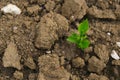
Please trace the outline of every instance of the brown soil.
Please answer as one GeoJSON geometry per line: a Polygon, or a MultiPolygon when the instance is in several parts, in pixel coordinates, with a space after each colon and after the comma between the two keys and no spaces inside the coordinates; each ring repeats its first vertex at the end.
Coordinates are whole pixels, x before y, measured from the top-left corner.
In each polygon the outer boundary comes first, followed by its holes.
{"type": "Polygon", "coordinates": [[[116,46],[116,42],[120,42],[120,0],[0,0],[0,9],[10,3],[17,5],[22,11],[21,15],[7,14],[0,11],[0,80],[120,80],[120,60],[116,60],[112,59],[110,55],[113,49],[117,52],[120,57],[120,47],[116,46]],[[90,28],[87,34],[91,43],[89,47],[83,51],[81,49],[77,48],[75,44],[70,43],[65,40],[72,32],[77,32],[77,27],[82,20],[86,19],[87,17],[89,21],[90,28]]]}

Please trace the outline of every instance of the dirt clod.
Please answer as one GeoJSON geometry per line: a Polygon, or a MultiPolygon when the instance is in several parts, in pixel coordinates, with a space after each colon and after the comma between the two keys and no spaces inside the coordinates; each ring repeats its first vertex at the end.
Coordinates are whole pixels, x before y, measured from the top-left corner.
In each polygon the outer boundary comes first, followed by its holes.
{"type": "Polygon", "coordinates": [[[0,46],[1,44],[0,49],[0,54],[2,54],[6,47],[6,45],[5,41],[1,38],[0,39],[0,46]]]}
{"type": "MultiPolygon", "coordinates": [[[[45,4],[46,0],[37,0],[37,2],[41,5],[45,4]]],[[[34,1],[35,0],[33,0],[33,1],[34,1]]]]}
{"type": "Polygon", "coordinates": [[[67,60],[70,60],[77,56],[79,54],[75,54],[73,53],[78,53],[78,50],[77,50],[75,45],[69,44],[65,42],[67,41],[63,42],[62,41],[62,46],[61,44],[57,44],[53,47],[55,47],[54,52],[60,56],[64,56],[67,60]]]}
{"type": "Polygon", "coordinates": [[[55,6],[55,2],[54,1],[48,0],[45,6],[46,10],[48,11],[52,11],[53,10],[55,6]]]}
{"type": "Polygon", "coordinates": [[[94,51],[95,53],[102,61],[107,63],[109,59],[109,53],[107,47],[107,46],[100,44],[96,44],[98,45],[95,45],[94,51]]]}
{"type": "Polygon", "coordinates": [[[106,10],[101,10],[96,7],[97,6],[92,6],[92,7],[88,9],[88,13],[91,17],[92,16],[96,18],[105,19],[111,19],[115,20],[116,18],[116,17],[112,10],[104,9],[106,10]]]}
{"type": "Polygon", "coordinates": [[[120,60],[113,60],[112,63],[114,65],[119,65],[120,67],[120,60]]]}
{"type": "Polygon", "coordinates": [[[25,62],[25,65],[31,69],[35,69],[36,67],[36,66],[35,62],[34,62],[32,57],[28,57],[25,62]]]}
{"type": "Polygon", "coordinates": [[[40,10],[41,12],[41,7],[40,9],[39,5],[32,5],[34,6],[27,7],[27,11],[29,15],[33,15],[31,14],[37,15],[40,10]]]}
{"type": "Polygon", "coordinates": [[[39,26],[38,33],[36,34],[38,34],[35,42],[35,46],[38,48],[41,48],[50,49],[52,45],[53,45],[55,40],[58,40],[58,38],[64,36],[62,35],[66,35],[65,34],[68,30],[68,26],[69,28],[68,23],[68,22],[66,18],[65,18],[59,14],[51,12],[52,13],[49,13],[43,16],[41,19],[40,23],[37,25],[39,26]]]}
{"type": "Polygon", "coordinates": [[[88,78],[90,80],[109,80],[106,76],[100,75],[100,76],[96,74],[92,73],[91,73],[88,78]]]}
{"type": "Polygon", "coordinates": [[[92,56],[88,61],[88,69],[89,71],[98,73],[102,71],[106,66],[106,64],[105,63],[94,56],[92,56]]]}
{"type": "Polygon", "coordinates": [[[120,5],[117,5],[116,8],[115,13],[116,17],[120,20],[120,5]]]}
{"type": "Polygon", "coordinates": [[[49,54],[51,55],[46,55],[40,56],[38,61],[39,63],[39,71],[38,80],[69,80],[70,75],[64,68],[60,67],[59,57],[58,56],[54,54],[49,54]]]}
{"type": "Polygon", "coordinates": [[[82,68],[85,64],[84,60],[82,58],[78,57],[74,59],[73,58],[72,63],[73,67],[80,68],[82,68]]]}
{"type": "Polygon", "coordinates": [[[13,74],[16,79],[21,80],[23,79],[23,73],[19,71],[15,71],[14,74],[13,74]]]}
{"type": "Polygon", "coordinates": [[[93,51],[93,47],[89,47],[84,50],[85,53],[89,53],[93,51]]]}
{"type": "Polygon", "coordinates": [[[30,75],[29,73],[29,80],[37,80],[37,75],[35,73],[31,73],[30,75]]]}
{"type": "Polygon", "coordinates": [[[98,0],[96,4],[96,6],[97,6],[102,9],[104,10],[108,8],[109,8],[109,2],[106,0],[98,0]]]}
{"type": "Polygon", "coordinates": [[[10,42],[5,50],[5,52],[3,58],[2,57],[3,62],[3,66],[6,67],[13,67],[18,69],[19,71],[21,68],[20,59],[21,59],[20,55],[18,53],[16,45],[14,42],[10,42]]]}
{"type": "Polygon", "coordinates": [[[72,20],[79,19],[83,18],[83,17],[86,13],[87,8],[88,8],[86,3],[85,0],[65,0],[65,1],[62,7],[62,15],[63,15],[67,18],[72,20]]]}
{"type": "Polygon", "coordinates": [[[69,80],[80,80],[80,78],[74,75],[71,75],[71,79],[69,80]]]}
{"type": "Polygon", "coordinates": [[[64,65],[65,63],[65,59],[62,55],[60,58],[60,65],[64,65]]]}

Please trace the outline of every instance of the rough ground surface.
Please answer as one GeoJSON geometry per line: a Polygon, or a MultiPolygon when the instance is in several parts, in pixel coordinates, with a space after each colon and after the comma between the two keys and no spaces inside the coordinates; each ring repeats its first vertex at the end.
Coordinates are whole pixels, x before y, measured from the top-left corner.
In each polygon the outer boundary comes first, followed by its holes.
{"type": "Polygon", "coordinates": [[[49,13],[43,16],[41,19],[40,23],[38,23],[38,26],[39,28],[37,32],[38,32],[37,35],[35,43],[35,45],[37,48],[50,49],[53,44],[54,44],[55,40],[58,40],[58,38],[64,36],[67,31],[68,31],[68,26],[69,28],[67,19],[62,16],[58,14],[54,13],[50,12],[52,13],[49,13]]]}
{"type": "Polygon", "coordinates": [[[38,61],[39,63],[38,62],[39,66],[39,71],[40,71],[38,76],[38,80],[69,80],[70,78],[70,73],[67,72],[64,68],[60,66],[59,57],[58,56],[54,54],[49,54],[51,55],[47,54],[49,55],[44,55],[39,57],[38,61]]]}
{"type": "Polygon", "coordinates": [[[21,15],[6,14],[0,11],[0,80],[120,80],[120,60],[116,60],[112,59],[110,55],[113,49],[118,53],[120,57],[120,47],[116,46],[116,42],[120,42],[120,0],[0,0],[0,9],[10,3],[17,5],[22,11],[21,15]],[[87,18],[89,19],[90,28],[87,34],[91,43],[89,48],[87,48],[84,52],[77,48],[75,44],[70,43],[65,40],[72,32],[77,32],[77,27],[80,22],[87,18]]]}

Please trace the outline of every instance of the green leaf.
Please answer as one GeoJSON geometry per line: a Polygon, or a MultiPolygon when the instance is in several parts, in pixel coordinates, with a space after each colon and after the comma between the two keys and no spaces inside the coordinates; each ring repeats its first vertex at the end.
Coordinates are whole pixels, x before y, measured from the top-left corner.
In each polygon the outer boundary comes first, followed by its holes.
{"type": "Polygon", "coordinates": [[[67,38],[67,41],[74,43],[76,43],[77,44],[79,36],[78,34],[74,33],[72,35],[67,38]]]}
{"type": "Polygon", "coordinates": [[[81,23],[78,27],[79,34],[74,33],[67,38],[67,41],[74,43],[80,48],[83,50],[88,47],[89,47],[90,43],[90,42],[87,37],[86,33],[89,28],[88,20],[87,19],[81,23]]]}
{"type": "Polygon", "coordinates": [[[90,41],[86,39],[85,39],[79,43],[78,47],[82,49],[88,48],[89,44],[90,46],[90,41]]]}
{"type": "Polygon", "coordinates": [[[87,19],[85,20],[78,26],[78,30],[80,34],[80,35],[84,35],[87,31],[89,28],[89,24],[87,19]]]}

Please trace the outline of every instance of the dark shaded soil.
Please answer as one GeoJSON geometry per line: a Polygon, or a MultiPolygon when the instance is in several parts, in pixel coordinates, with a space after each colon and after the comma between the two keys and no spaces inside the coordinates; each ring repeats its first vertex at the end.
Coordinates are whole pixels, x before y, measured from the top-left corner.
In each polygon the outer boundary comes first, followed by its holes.
{"type": "Polygon", "coordinates": [[[116,46],[116,42],[120,42],[120,0],[0,0],[0,9],[10,3],[17,5],[22,11],[21,15],[7,14],[0,11],[0,80],[120,80],[120,60],[116,60],[112,59],[110,55],[113,49],[118,53],[120,57],[120,47],[116,46]],[[77,27],[82,20],[86,19],[87,18],[89,22],[90,28],[87,34],[91,43],[89,47],[83,51],[81,49],[77,48],[75,44],[70,43],[65,40],[72,32],[77,32],[77,27]]]}

